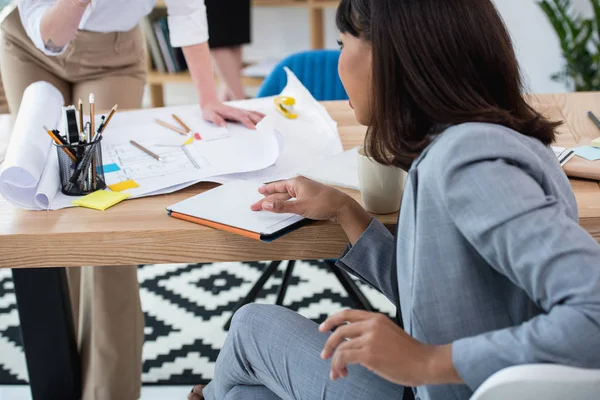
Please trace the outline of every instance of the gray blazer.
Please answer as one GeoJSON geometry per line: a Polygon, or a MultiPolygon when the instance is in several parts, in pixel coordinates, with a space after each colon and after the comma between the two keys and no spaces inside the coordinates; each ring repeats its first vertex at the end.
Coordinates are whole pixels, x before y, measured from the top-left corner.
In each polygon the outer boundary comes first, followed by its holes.
{"type": "Polygon", "coordinates": [[[551,150],[538,141],[501,126],[481,123],[469,123],[452,127],[436,137],[410,169],[403,197],[396,240],[382,224],[374,220],[355,245],[342,255],[338,264],[380,289],[391,301],[400,302],[404,328],[414,338],[428,344],[452,344],[454,366],[467,385],[424,386],[415,391],[421,400],[467,399],[491,374],[513,365],[535,363],[554,363],[600,369],[600,246],[578,223],[577,205],[568,180],[551,150]]]}

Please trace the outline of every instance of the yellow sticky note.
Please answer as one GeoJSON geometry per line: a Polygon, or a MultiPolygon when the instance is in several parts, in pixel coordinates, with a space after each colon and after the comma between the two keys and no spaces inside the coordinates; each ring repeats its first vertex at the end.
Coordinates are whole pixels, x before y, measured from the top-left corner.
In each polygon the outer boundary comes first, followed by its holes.
{"type": "Polygon", "coordinates": [[[73,201],[74,205],[82,207],[90,208],[103,211],[115,205],[129,197],[130,197],[130,194],[121,193],[104,190],[100,190],[90,194],[73,201]]]}
{"type": "Polygon", "coordinates": [[[593,140],[591,144],[594,147],[600,148],[600,137],[598,138],[593,140]]]}
{"type": "Polygon", "coordinates": [[[116,192],[120,192],[126,190],[136,188],[140,186],[134,181],[132,180],[129,180],[107,186],[113,191],[116,192]]]}

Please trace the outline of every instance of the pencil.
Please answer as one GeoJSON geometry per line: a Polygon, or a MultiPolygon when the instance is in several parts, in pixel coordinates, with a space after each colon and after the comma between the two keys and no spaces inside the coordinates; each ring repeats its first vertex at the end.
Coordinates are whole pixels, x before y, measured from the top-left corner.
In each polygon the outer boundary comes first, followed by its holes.
{"type": "Polygon", "coordinates": [[[81,99],[80,98],[78,103],[79,121],[79,128],[80,134],[82,134],[84,130],[83,115],[83,103],[81,99]]]}
{"type": "Polygon", "coordinates": [[[157,119],[154,121],[160,125],[179,133],[186,136],[188,135],[188,131],[186,131],[182,129],[165,122],[158,119],[157,119]]]}
{"type": "MultiPolygon", "coordinates": [[[[44,129],[46,132],[52,139],[57,145],[62,146],[65,144],[49,129],[44,129]]],[[[71,159],[74,163],[76,161],[76,157],[72,154],[70,150],[64,147],[61,147],[62,149],[71,159]]]]}
{"type": "Polygon", "coordinates": [[[106,120],[102,123],[100,127],[99,126],[98,134],[101,135],[106,128],[106,127],[117,110],[118,106],[116,103],[111,110],[106,120]]]}
{"type": "Polygon", "coordinates": [[[156,154],[142,146],[136,142],[132,140],[130,140],[130,143],[142,151],[159,161],[162,161],[162,159],[156,154]]]}
{"type": "MultiPolygon", "coordinates": [[[[90,143],[94,140],[95,134],[95,98],[93,93],[90,93],[89,97],[90,115],[90,130],[89,132],[88,143],[90,143]]],[[[92,158],[89,174],[88,183],[89,187],[95,189],[97,181],[96,160],[95,153],[93,153],[92,158]]],[[[95,152],[93,145],[87,150],[90,152],[95,152]]]]}
{"type": "Polygon", "coordinates": [[[92,141],[94,137],[95,131],[95,101],[94,94],[90,93],[89,97],[90,115],[90,137],[88,138],[88,142],[92,141]]]}
{"type": "Polygon", "coordinates": [[[172,116],[187,132],[187,133],[191,132],[191,129],[178,117],[174,114],[172,114],[172,116]]]}

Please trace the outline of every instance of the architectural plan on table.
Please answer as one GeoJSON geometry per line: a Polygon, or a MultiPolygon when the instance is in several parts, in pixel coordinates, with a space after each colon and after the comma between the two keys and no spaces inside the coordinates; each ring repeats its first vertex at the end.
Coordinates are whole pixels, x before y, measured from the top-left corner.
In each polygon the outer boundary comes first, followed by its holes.
{"type": "Polygon", "coordinates": [[[109,145],[103,148],[103,165],[117,164],[122,169],[105,174],[108,185],[132,179],[142,187],[149,180],[162,178],[185,171],[189,171],[206,169],[211,166],[198,150],[196,146],[159,145],[140,142],[141,145],[158,155],[162,161],[156,160],[129,143],[125,143],[109,145]]]}

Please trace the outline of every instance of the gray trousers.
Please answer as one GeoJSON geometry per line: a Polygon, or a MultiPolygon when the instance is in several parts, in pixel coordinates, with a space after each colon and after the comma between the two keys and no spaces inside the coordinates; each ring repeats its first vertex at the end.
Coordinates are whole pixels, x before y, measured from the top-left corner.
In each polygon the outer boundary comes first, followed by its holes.
{"type": "Polygon", "coordinates": [[[207,400],[268,400],[363,399],[402,399],[403,387],[386,381],[363,367],[354,365],[348,367],[348,377],[334,382],[330,380],[330,360],[321,360],[320,355],[329,334],[319,333],[317,324],[299,314],[279,306],[252,304],[243,307],[235,315],[227,338],[217,360],[214,380],[205,388],[203,394],[207,400]]]}

